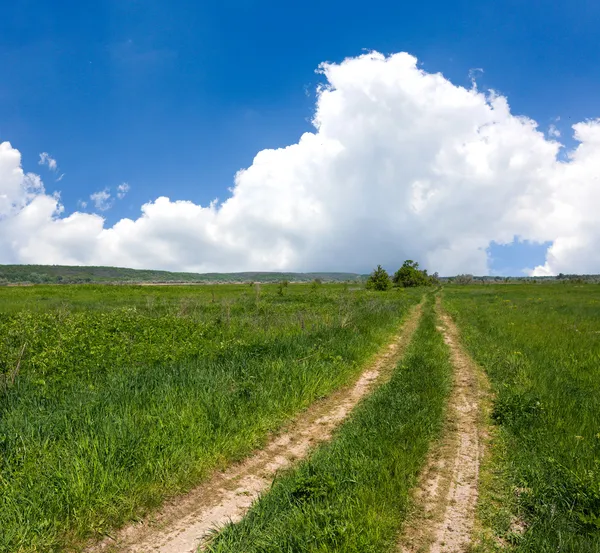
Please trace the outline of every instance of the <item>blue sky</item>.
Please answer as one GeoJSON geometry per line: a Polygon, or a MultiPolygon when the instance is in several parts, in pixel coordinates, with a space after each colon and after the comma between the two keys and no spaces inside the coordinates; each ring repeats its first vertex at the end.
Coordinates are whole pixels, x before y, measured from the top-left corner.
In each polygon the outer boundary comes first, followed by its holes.
{"type": "MultiPolygon", "coordinates": [[[[131,191],[103,215],[110,226],[123,217],[137,218],[142,204],[163,195],[206,205],[214,198],[227,199],[235,171],[250,166],[257,151],[296,143],[303,132],[311,130],[310,120],[315,110],[315,87],[325,79],[314,71],[322,61],[340,62],[367,49],[388,54],[405,50],[418,58],[425,72],[440,72],[455,85],[470,86],[470,71],[476,69],[478,89],[492,88],[507,97],[513,114],[531,116],[544,130],[552,123],[562,132],[561,142],[572,147],[570,124],[600,115],[597,92],[600,86],[600,3],[591,1],[419,2],[315,2],[234,1],[214,2],[101,1],[94,3],[24,0],[3,5],[0,25],[0,141],[7,140],[21,152],[24,170],[40,172],[48,192],[60,191],[66,214],[76,210],[78,200],[88,200],[91,193],[127,182],[131,191]],[[58,161],[59,173],[37,165],[40,152],[47,152],[58,161]]],[[[492,270],[506,275],[542,263],[548,243],[491,248],[492,270]]]]}

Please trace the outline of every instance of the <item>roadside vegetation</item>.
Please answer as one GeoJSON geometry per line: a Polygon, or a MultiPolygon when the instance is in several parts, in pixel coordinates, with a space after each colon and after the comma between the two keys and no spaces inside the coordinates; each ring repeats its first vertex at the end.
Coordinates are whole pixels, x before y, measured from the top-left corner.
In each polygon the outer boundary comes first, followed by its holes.
{"type": "Polygon", "coordinates": [[[271,490],[259,500],[241,522],[229,526],[216,536],[209,549],[212,553],[328,552],[360,553],[394,551],[398,535],[408,508],[410,491],[416,482],[417,474],[424,462],[430,442],[438,436],[442,427],[445,401],[450,389],[451,369],[447,349],[436,327],[430,294],[422,321],[406,353],[389,381],[364,400],[334,435],[331,442],[318,448],[310,458],[277,478],[271,490]]]}
{"type": "Polygon", "coordinates": [[[378,294],[336,285],[315,284],[294,286],[144,287],[45,286],[1,290],[0,345],[0,552],[59,551],[88,537],[100,535],[157,505],[166,497],[187,490],[214,469],[242,457],[263,443],[267,435],[316,399],[349,382],[397,328],[402,318],[422,295],[418,290],[395,294],[378,294]]]}
{"type": "MultiPolygon", "coordinates": [[[[254,281],[239,285],[201,286],[112,286],[100,285],[0,287],[0,553],[60,552],[78,546],[144,514],[266,443],[267,437],[316,400],[351,382],[396,330],[406,314],[425,294],[424,316],[412,342],[391,378],[366,397],[334,434],[332,441],[316,448],[308,458],[277,477],[270,491],[258,500],[244,519],[221,530],[210,544],[211,552],[382,552],[394,550],[410,502],[409,497],[430,445],[440,434],[452,373],[446,345],[436,327],[430,287],[439,281],[408,259],[392,277],[379,265],[365,286],[326,283],[317,275],[307,284],[291,284],[286,277],[267,285],[254,281]]],[[[475,552],[600,552],[600,287],[564,277],[554,285],[473,282],[468,277],[442,289],[443,306],[459,326],[461,342],[488,375],[491,384],[489,446],[481,469],[475,552]]]]}
{"type": "Polygon", "coordinates": [[[444,291],[445,305],[459,323],[464,344],[489,375],[494,393],[491,420],[493,424],[491,454],[484,466],[479,512],[483,533],[478,551],[510,550],[535,553],[558,551],[580,553],[600,551],[600,291],[595,285],[579,286],[570,285],[540,286],[529,284],[509,286],[446,287],[444,291]]]}

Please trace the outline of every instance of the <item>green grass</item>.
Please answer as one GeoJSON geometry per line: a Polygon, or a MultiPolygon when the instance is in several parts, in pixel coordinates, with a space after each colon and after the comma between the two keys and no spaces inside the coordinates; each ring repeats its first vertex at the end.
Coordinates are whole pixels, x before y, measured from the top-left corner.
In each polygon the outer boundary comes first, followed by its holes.
{"type": "Polygon", "coordinates": [[[40,287],[2,290],[3,311],[0,315],[0,373],[11,374],[23,353],[16,381],[0,391],[0,552],[57,552],[90,536],[97,536],[159,504],[167,496],[181,492],[200,481],[208,472],[244,455],[263,442],[267,434],[303,408],[356,376],[367,359],[388,339],[410,307],[419,300],[420,292],[406,291],[383,294],[347,290],[344,286],[294,286],[278,292],[277,287],[252,288],[245,286],[155,288],[129,287],[40,287]]]}
{"type": "MultiPolygon", "coordinates": [[[[162,286],[85,284],[60,286],[52,285],[40,285],[24,287],[16,287],[0,286],[0,303],[2,313],[12,313],[24,310],[35,312],[43,312],[67,308],[70,311],[105,311],[115,308],[135,308],[144,312],[157,315],[173,311],[174,306],[192,311],[198,302],[203,306],[198,312],[206,310],[206,303],[214,298],[215,302],[245,298],[255,298],[256,292],[255,288],[248,285],[192,285],[162,286]]],[[[288,300],[307,290],[306,286],[292,285],[286,291],[288,300]]],[[[258,290],[261,296],[271,296],[276,290],[276,284],[261,285],[258,290]]],[[[327,290],[342,290],[345,285],[327,285],[327,290]]]]}
{"type": "Polygon", "coordinates": [[[489,540],[480,548],[489,551],[504,543],[507,548],[522,552],[600,552],[600,285],[575,286],[571,284],[552,286],[538,286],[531,284],[509,286],[447,287],[444,292],[446,307],[458,321],[466,347],[487,372],[495,395],[491,418],[495,426],[491,458],[485,465],[483,491],[480,504],[480,515],[483,525],[504,542],[489,540]],[[515,519],[522,521],[527,529],[522,534],[514,523],[515,519]]]}
{"type": "Polygon", "coordinates": [[[442,427],[445,400],[449,391],[451,370],[447,349],[436,329],[431,295],[426,305],[424,316],[412,342],[389,382],[379,388],[359,405],[348,420],[339,428],[331,442],[318,448],[306,461],[277,478],[270,491],[259,500],[241,522],[227,527],[216,537],[210,548],[211,553],[286,553],[313,552],[380,553],[393,550],[409,504],[409,492],[416,482],[417,473],[424,462],[431,440],[438,436],[442,427]]]}

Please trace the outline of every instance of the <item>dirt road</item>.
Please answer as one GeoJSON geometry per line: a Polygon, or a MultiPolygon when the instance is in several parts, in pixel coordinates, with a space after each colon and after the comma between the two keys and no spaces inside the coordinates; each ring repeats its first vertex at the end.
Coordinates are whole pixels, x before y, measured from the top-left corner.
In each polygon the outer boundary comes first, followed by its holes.
{"type": "Polygon", "coordinates": [[[282,433],[274,437],[265,448],[223,472],[218,472],[187,495],[172,500],[150,519],[124,528],[111,537],[87,549],[87,553],[111,552],[126,553],[193,553],[205,542],[212,530],[228,522],[241,519],[258,496],[269,488],[277,471],[288,467],[294,462],[305,457],[314,446],[329,439],[334,429],[342,422],[361,399],[389,377],[416,329],[421,316],[421,305],[414,308],[393,341],[381,351],[353,385],[334,393],[327,398],[316,403],[303,413],[282,433]]]}
{"type": "Polygon", "coordinates": [[[454,371],[454,382],[448,406],[443,438],[432,450],[415,495],[416,508],[406,527],[401,540],[399,550],[404,553],[465,553],[469,548],[471,541],[478,495],[479,467],[483,452],[482,427],[480,404],[483,374],[461,346],[457,327],[452,320],[443,310],[438,296],[436,308],[441,324],[438,328],[449,348],[454,371]]]}

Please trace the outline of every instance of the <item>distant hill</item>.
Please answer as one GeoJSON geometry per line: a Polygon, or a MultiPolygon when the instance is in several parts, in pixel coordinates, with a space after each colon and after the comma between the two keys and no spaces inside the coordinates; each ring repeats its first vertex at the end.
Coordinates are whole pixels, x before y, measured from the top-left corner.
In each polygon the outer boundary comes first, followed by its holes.
{"type": "Polygon", "coordinates": [[[128,268],[48,265],[0,265],[0,284],[23,284],[27,283],[40,284],[113,283],[235,283],[258,282],[265,283],[286,280],[290,282],[310,282],[316,279],[328,282],[362,281],[367,276],[354,273],[330,272],[297,273],[287,272],[250,272],[228,273],[194,273],[128,269],[128,268]]]}

